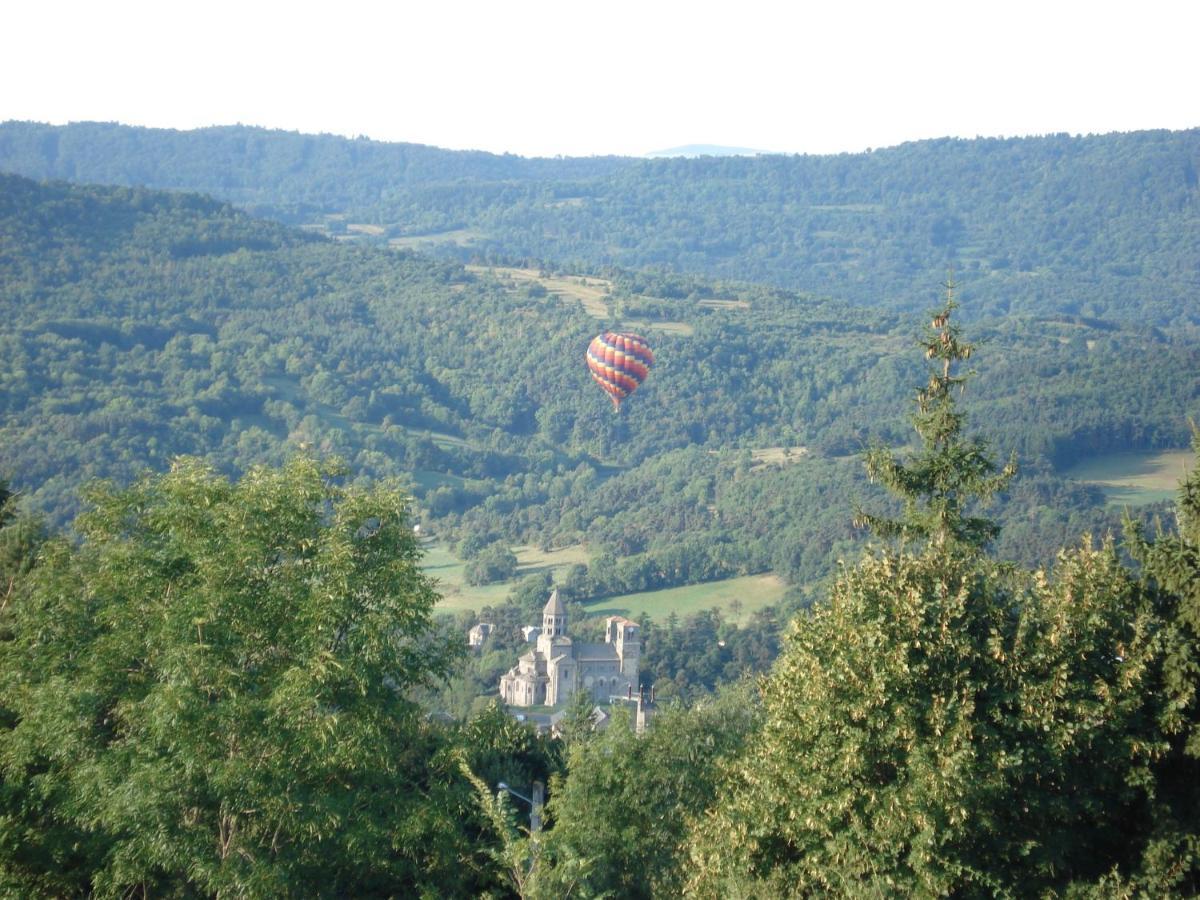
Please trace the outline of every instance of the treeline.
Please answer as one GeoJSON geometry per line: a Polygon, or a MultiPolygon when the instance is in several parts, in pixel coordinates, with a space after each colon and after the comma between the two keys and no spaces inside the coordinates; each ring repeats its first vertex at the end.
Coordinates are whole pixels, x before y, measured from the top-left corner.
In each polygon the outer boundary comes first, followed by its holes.
{"type": "Polygon", "coordinates": [[[575,159],[534,159],[475,151],[449,151],[425,145],[304,134],[242,126],[215,127],[186,132],[164,129],[130,128],[113,123],[85,122],[59,127],[10,120],[0,125],[0,170],[35,178],[183,190],[216,196],[262,215],[300,224],[319,214],[359,212],[381,203],[401,202],[414,190],[430,208],[426,225],[436,231],[454,225],[455,219],[437,211],[439,194],[454,196],[456,191],[481,192],[486,207],[505,202],[504,188],[556,179],[592,179],[634,162],[618,157],[575,159]]]}
{"type": "Polygon", "coordinates": [[[974,315],[1069,315],[1154,323],[1165,326],[1197,325],[1194,260],[1200,255],[1200,131],[1152,131],[1094,136],[922,141],[858,154],[641,160],[616,158],[533,159],[234,127],[182,132],[95,123],[54,126],[9,121],[0,126],[0,169],[31,176],[201,191],[292,223],[303,222],[346,236],[346,223],[369,224],[385,238],[430,234],[430,247],[463,258],[541,261],[587,267],[652,268],[770,284],[877,307],[916,311],[925,307],[927,291],[952,266],[972,297],[974,315]]]}

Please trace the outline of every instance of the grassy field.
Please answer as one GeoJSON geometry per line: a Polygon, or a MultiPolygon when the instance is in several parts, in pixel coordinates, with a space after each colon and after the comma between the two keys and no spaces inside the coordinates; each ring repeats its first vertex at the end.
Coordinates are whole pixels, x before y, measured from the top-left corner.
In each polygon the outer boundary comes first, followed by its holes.
{"type": "Polygon", "coordinates": [[[752,462],[751,471],[758,471],[770,467],[780,467],[794,463],[808,454],[807,446],[792,446],[790,447],[774,447],[757,449],[752,451],[752,462]]]}
{"type": "Polygon", "coordinates": [[[623,320],[618,326],[620,330],[631,331],[644,334],[650,331],[659,331],[665,333],[688,337],[694,334],[694,327],[688,323],[666,320],[623,320]]]}
{"type": "Polygon", "coordinates": [[[419,249],[434,244],[452,243],[458,246],[468,246],[479,238],[479,232],[469,229],[458,229],[428,234],[397,237],[388,240],[388,246],[405,249],[419,249]]]}
{"type": "Polygon", "coordinates": [[[522,546],[512,548],[518,559],[518,568],[515,578],[508,582],[483,586],[469,586],[464,583],[463,574],[466,564],[442,544],[430,541],[424,544],[425,555],[421,566],[424,573],[437,579],[442,599],[437,608],[439,612],[455,612],[466,609],[480,610],[483,606],[501,604],[515,583],[527,575],[550,571],[557,581],[565,578],[566,571],[572,564],[589,562],[586,549],[579,545],[545,553],[536,547],[522,546]]]}
{"type": "MultiPolygon", "coordinates": [[[[618,596],[585,604],[588,614],[594,616],[624,615],[636,620],[647,613],[661,622],[672,610],[681,617],[703,610],[719,608],[728,621],[746,622],[756,610],[780,601],[787,587],[783,580],[772,574],[741,577],[695,585],[618,596]],[[735,602],[741,604],[735,617],[733,610],[735,602]]],[[[515,583],[527,575],[549,571],[560,581],[572,564],[589,562],[587,550],[581,545],[548,552],[529,546],[513,547],[519,566],[515,578],[505,583],[475,587],[463,583],[465,563],[443,544],[432,540],[425,540],[422,571],[436,579],[442,599],[437,608],[439,612],[456,612],[467,609],[479,611],[483,606],[501,604],[515,583]]]]}
{"type": "Polygon", "coordinates": [[[1174,499],[1180,481],[1195,462],[1195,455],[1189,450],[1156,451],[1115,453],[1084,461],[1063,473],[1069,478],[1097,485],[1103,489],[1110,506],[1138,505],[1174,499]]]}
{"type": "Polygon", "coordinates": [[[758,609],[779,602],[788,588],[783,580],[772,574],[739,577],[726,580],[626,595],[596,601],[584,605],[589,614],[598,616],[623,615],[636,620],[648,614],[661,623],[673,610],[680,617],[716,607],[720,609],[727,620],[743,623],[758,609]],[[735,617],[732,608],[736,601],[742,604],[735,617]]]}
{"type": "Polygon", "coordinates": [[[611,282],[600,278],[569,275],[543,276],[538,270],[525,268],[501,267],[467,266],[467,270],[479,273],[489,273],[503,280],[509,280],[517,284],[541,283],[548,292],[561,298],[580,302],[586,312],[595,318],[604,319],[609,315],[607,299],[612,289],[611,282]]]}
{"type": "MultiPolygon", "coordinates": [[[[490,274],[515,286],[539,283],[552,295],[567,301],[580,303],[586,313],[594,318],[604,320],[610,317],[609,299],[613,288],[611,281],[602,278],[573,275],[546,275],[535,269],[527,268],[468,265],[467,269],[473,272],[490,274]]],[[[694,334],[694,327],[686,322],[670,320],[631,320],[618,322],[616,328],[634,331],[657,331],[686,337],[694,334]]],[[[713,308],[734,309],[750,308],[747,302],[735,300],[701,300],[699,305],[713,308]]]]}
{"type": "Polygon", "coordinates": [[[729,310],[741,310],[750,309],[751,305],[748,301],[733,299],[702,299],[697,302],[697,305],[702,308],[707,308],[729,310]]]}

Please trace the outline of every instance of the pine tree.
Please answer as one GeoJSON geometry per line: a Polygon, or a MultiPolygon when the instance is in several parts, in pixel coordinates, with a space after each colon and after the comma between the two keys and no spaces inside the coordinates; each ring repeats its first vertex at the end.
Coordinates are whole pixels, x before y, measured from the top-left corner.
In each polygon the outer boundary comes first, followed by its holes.
{"type": "Polygon", "coordinates": [[[704,896],[897,895],[1024,896],[1089,884],[1136,859],[1133,838],[1146,829],[1148,767],[1162,748],[1144,728],[1157,643],[1154,617],[1110,544],[1063,552],[1053,575],[1022,572],[989,559],[983,548],[996,533],[995,524],[974,515],[971,507],[1003,489],[1015,466],[995,467],[982,441],[965,438],[955,396],[967,378],[954,369],[973,352],[950,321],[955,303],[949,287],[945,306],[932,317],[925,353],[937,366],[918,395],[915,422],[923,446],[907,464],[880,447],[868,453],[867,469],[904,502],[899,519],[859,514],[858,520],[889,541],[843,571],[826,601],[792,622],[783,651],[763,689],[765,725],[745,756],[727,765],[719,799],[691,833],[692,893],[704,896]]]}
{"type": "Polygon", "coordinates": [[[947,281],[945,304],[933,313],[922,339],[926,358],[939,364],[930,372],[927,385],[918,391],[913,422],[923,447],[907,465],[899,460],[889,448],[877,445],[867,452],[865,462],[869,478],[880,483],[905,503],[901,519],[889,519],[857,511],[854,523],[884,537],[912,540],[927,539],[939,546],[951,542],[982,548],[997,535],[998,527],[990,519],[966,514],[973,502],[986,502],[1002,490],[1016,473],[1015,457],[999,472],[983,440],[963,437],[964,415],[957,407],[954,394],[962,392],[971,374],[960,374],[955,367],[971,358],[976,347],[962,338],[960,326],[950,320],[956,307],[953,283],[947,281]]]}

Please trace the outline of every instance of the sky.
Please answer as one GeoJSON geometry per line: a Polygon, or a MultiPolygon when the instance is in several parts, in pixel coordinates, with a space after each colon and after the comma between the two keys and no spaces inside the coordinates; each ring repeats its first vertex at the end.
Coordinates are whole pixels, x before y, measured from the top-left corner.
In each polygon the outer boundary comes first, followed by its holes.
{"type": "Polygon", "coordinates": [[[1064,0],[992,0],[857,2],[853,0],[689,0],[563,0],[334,2],[65,0],[51,4],[17,0],[4,11],[5,47],[0,59],[0,118],[57,123],[90,120],[182,129],[237,123],[311,133],[328,133],[533,156],[635,155],[697,142],[790,153],[856,152],[923,138],[1106,132],[1200,126],[1196,40],[1200,30],[1200,1],[1184,0],[1111,3],[1064,0]]]}

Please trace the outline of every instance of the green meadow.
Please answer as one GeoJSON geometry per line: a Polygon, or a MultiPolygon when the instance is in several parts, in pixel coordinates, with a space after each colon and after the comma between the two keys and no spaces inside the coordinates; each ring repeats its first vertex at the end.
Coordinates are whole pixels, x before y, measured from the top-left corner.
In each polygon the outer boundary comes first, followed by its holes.
{"type": "Polygon", "coordinates": [[[1113,453],[1093,458],[1080,463],[1065,472],[1066,477],[1099,486],[1104,492],[1110,506],[1127,506],[1140,505],[1174,499],[1180,481],[1194,463],[1195,455],[1191,450],[1168,450],[1113,453]]]}
{"type": "Polygon", "coordinates": [[[517,546],[512,549],[518,560],[518,569],[513,579],[506,582],[480,586],[468,586],[463,579],[466,562],[460,559],[444,544],[431,541],[424,545],[423,572],[437,580],[442,599],[437,606],[438,612],[456,612],[467,609],[478,610],[487,605],[497,605],[503,602],[514,585],[525,576],[550,571],[557,582],[565,579],[567,571],[574,563],[588,563],[588,555],[582,544],[553,551],[543,551],[534,546],[517,546]]]}
{"type": "MultiPolygon", "coordinates": [[[[623,615],[636,620],[648,615],[661,622],[673,611],[681,618],[699,611],[718,608],[727,620],[744,624],[756,610],[780,601],[787,589],[786,583],[775,574],[760,574],[704,583],[610,597],[583,604],[589,616],[623,615]]],[[[518,559],[518,571],[512,580],[478,587],[465,584],[463,575],[466,564],[444,544],[431,540],[424,543],[423,572],[436,579],[442,598],[437,607],[439,612],[479,611],[484,606],[501,604],[515,584],[524,576],[550,571],[557,582],[563,580],[571,564],[588,563],[588,551],[581,545],[546,552],[534,546],[518,546],[512,548],[518,559]]]]}
{"type": "Polygon", "coordinates": [[[649,616],[661,623],[672,611],[681,618],[703,610],[719,608],[727,620],[743,624],[757,610],[780,601],[787,590],[787,584],[775,574],[760,574],[733,578],[724,580],[624,595],[594,601],[584,605],[590,615],[600,616],[621,615],[636,620],[649,616]]]}

